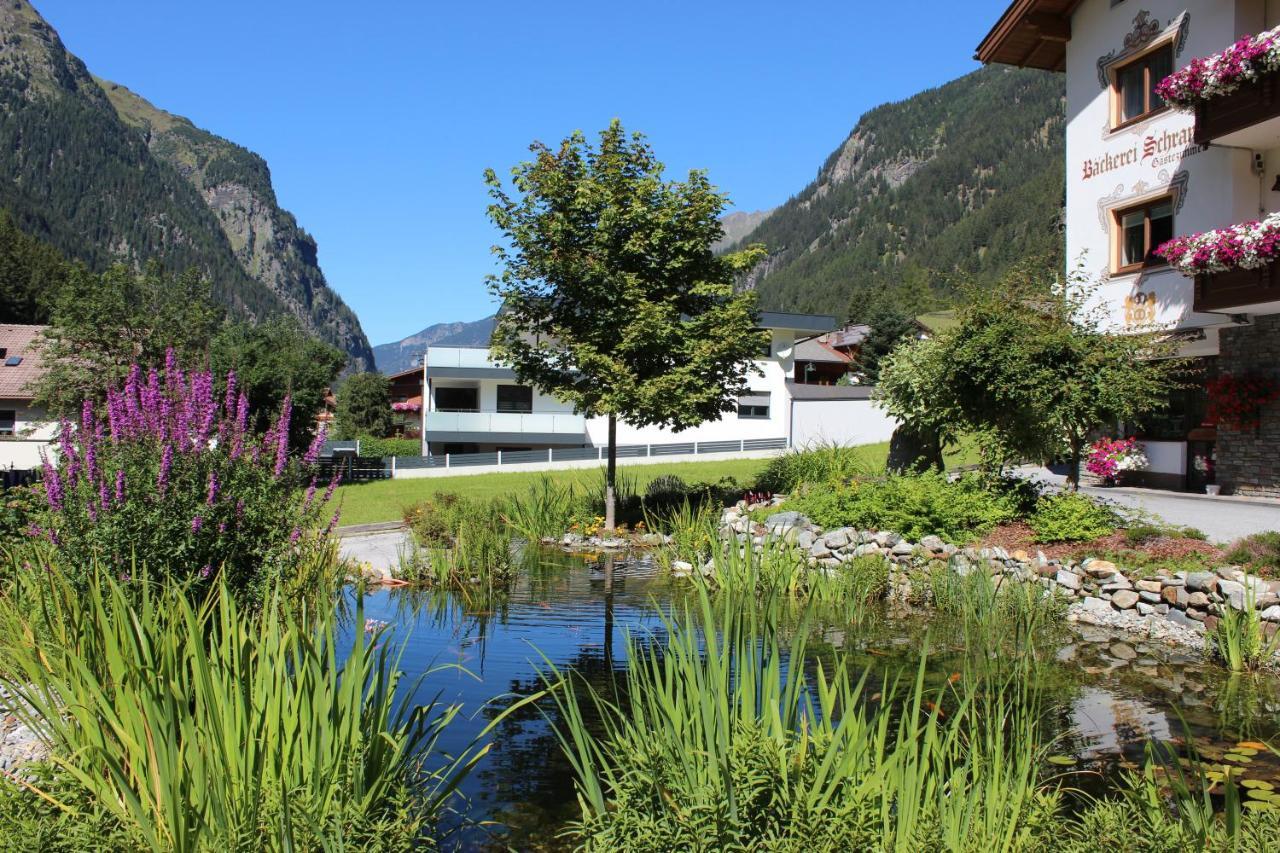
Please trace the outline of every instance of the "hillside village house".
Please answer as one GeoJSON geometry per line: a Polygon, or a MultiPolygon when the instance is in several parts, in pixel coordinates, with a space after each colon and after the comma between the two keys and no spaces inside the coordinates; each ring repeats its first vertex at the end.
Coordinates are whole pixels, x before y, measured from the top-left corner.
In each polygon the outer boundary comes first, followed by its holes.
{"type": "MultiPolygon", "coordinates": [[[[760,373],[749,377],[749,391],[738,399],[736,409],[718,420],[678,432],[659,427],[636,427],[620,422],[616,433],[619,446],[676,443],[747,442],[747,446],[800,446],[817,442],[856,444],[886,441],[895,423],[872,405],[869,388],[796,383],[797,342],[835,329],[835,320],[829,316],[762,312],[759,325],[770,333],[769,350],[754,362],[760,373]]],[[[607,445],[607,418],[586,418],[553,397],[516,382],[513,370],[494,361],[487,347],[428,347],[423,363],[422,439],[424,455],[458,454],[596,447],[607,445]]],[[[847,358],[834,350],[818,349],[813,353],[847,366],[847,358]]]]}
{"type": "Polygon", "coordinates": [[[1204,370],[1200,387],[1177,392],[1168,413],[1140,433],[1152,465],[1144,477],[1149,485],[1200,491],[1215,478],[1225,493],[1280,497],[1280,401],[1254,407],[1258,423],[1212,423],[1205,417],[1211,385],[1221,400],[1252,405],[1231,388],[1252,377],[1266,387],[1280,376],[1280,273],[1274,260],[1230,259],[1207,268],[1187,254],[1170,262],[1153,251],[1168,239],[1208,233],[1202,243],[1232,238],[1226,229],[1280,212],[1280,74],[1271,72],[1222,92],[1210,87],[1194,98],[1176,96],[1168,104],[1157,90],[1161,82],[1196,59],[1222,53],[1243,35],[1259,34],[1280,24],[1280,3],[1273,0],[1015,0],[976,50],[979,60],[1066,73],[1066,258],[1070,268],[1082,263],[1090,278],[1101,282],[1097,292],[1114,330],[1161,327],[1177,337],[1183,356],[1196,357],[1204,370]]]}
{"type": "Polygon", "coordinates": [[[43,374],[42,362],[35,345],[44,327],[36,325],[0,325],[0,478],[5,472],[34,470],[41,464],[40,454],[56,436],[56,423],[47,417],[43,410],[32,406],[29,385],[43,374]]]}

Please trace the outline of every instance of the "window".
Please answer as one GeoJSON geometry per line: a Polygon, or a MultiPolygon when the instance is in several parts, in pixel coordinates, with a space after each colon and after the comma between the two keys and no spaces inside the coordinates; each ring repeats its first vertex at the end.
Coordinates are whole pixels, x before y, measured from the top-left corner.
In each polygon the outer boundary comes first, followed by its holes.
{"type": "Polygon", "coordinates": [[[1115,274],[1124,274],[1165,263],[1152,251],[1174,236],[1174,205],[1172,197],[1167,196],[1140,205],[1119,210],[1114,213],[1113,233],[1114,259],[1113,268],[1115,274]]]}
{"type": "Polygon", "coordinates": [[[532,388],[527,386],[513,385],[498,385],[497,390],[497,412],[532,413],[532,388]]]}
{"type": "Polygon", "coordinates": [[[1173,71],[1173,46],[1167,42],[1114,69],[1112,73],[1112,101],[1113,105],[1112,124],[1113,129],[1135,122],[1164,109],[1166,104],[1155,91],[1156,85],[1173,71]]]}
{"type": "Polygon", "coordinates": [[[446,412],[479,412],[477,388],[446,387],[436,387],[434,393],[436,410],[446,412]]]}
{"type": "Polygon", "coordinates": [[[16,422],[16,410],[0,410],[0,435],[11,436],[15,434],[16,422]]]}
{"type": "Polygon", "coordinates": [[[738,418],[743,419],[768,419],[770,415],[770,392],[752,390],[738,398],[738,418]]]}

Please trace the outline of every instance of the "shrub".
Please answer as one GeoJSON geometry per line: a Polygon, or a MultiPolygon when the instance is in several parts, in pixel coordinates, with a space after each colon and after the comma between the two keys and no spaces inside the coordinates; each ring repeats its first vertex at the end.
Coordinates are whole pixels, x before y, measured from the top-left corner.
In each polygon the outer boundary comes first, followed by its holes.
{"type": "Polygon", "coordinates": [[[404,516],[416,546],[409,572],[419,579],[441,586],[463,586],[474,582],[493,587],[504,585],[513,579],[515,568],[505,506],[499,501],[484,501],[466,498],[453,493],[439,493],[407,509],[404,516]]]}
{"type": "Polygon", "coordinates": [[[1112,510],[1097,503],[1084,494],[1068,491],[1045,497],[1039,503],[1036,510],[1028,520],[1038,542],[1047,543],[1091,540],[1114,532],[1118,519],[1112,510]]]}
{"type": "Polygon", "coordinates": [[[1252,573],[1268,576],[1280,576],[1280,531],[1269,531],[1251,535],[1234,543],[1225,557],[1229,562],[1243,566],[1252,573]]]}
{"type": "Polygon", "coordinates": [[[422,456],[421,440],[408,438],[381,438],[368,435],[362,435],[358,437],[361,456],[388,458],[392,456],[422,456]]]}
{"type": "Polygon", "coordinates": [[[16,486],[0,490],[0,543],[10,543],[22,540],[41,511],[45,503],[40,486],[16,486]]]}
{"type": "Polygon", "coordinates": [[[183,373],[170,352],[163,374],[152,368],[145,378],[135,365],[123,388],[109,390],[104,413],[85,402],[78,425],[62,421],[57,464],[44,462],[44,486],[49,512],[29,533],[54,543],[61,565],[82,586],[86,569],[98,562],[123,577],[143,572],[192,582],[196,591],[219,572],[238,598],[257,601],[274,579],[288,576],[302,558],[322,544],[339,518],[335,511],[324,524],[324,507],[337,484],[336,476],[319,496],[312,471],[324,433],[319,434],[301,459],[289,456],[290,407],[288,398],[273,425],[260,437],[249,432],[247,397],[237,391],[235,373],[228,374],[221,400],[215,397],[213,377],[207,372],[183,373]],[[300,486],[311,478],[304,496],[300,486]]]}
{"type": "Polygon", "coordinates": [[[967,542],[993,527],[1016,517],[1014,501],[1008,497],[988,491],[975,475],[952,480],[936,472],[915,475],[893,475],[878,481],[855,481],[844,485],[809,489],[788,505],[802,512],[824,528],[851,526],[863,529],[891,530],[913,540],[934,534],[952,542],[967,542]]]}

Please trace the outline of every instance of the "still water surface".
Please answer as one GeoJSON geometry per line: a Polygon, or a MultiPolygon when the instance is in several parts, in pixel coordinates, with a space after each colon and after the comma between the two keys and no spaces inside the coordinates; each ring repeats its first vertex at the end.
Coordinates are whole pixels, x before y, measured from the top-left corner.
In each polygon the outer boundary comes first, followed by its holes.
{"type": "MultiPolygon", "coordinates": [[[[512,591],[496,598],[401,589],[369,591],[363,598],[364,617],[389,622],[396,643],[402,643],[406,691],[421,676],[413,701],[459,703],[464,707],[441,744],[448,751],[462,750],[513,698],[538,692],[544,657],[560,668],[572,666],[600,687],[626,666],[628,636],[661,639],[664,614],[681,613],[688,587],[659,575],[646,560],[621,561],[609,571],[598,564],[550,551],[529,563],[512,591]]],[[[1205,760],[1218,761],[1227,748],[1241,739],[1273,739],[1279,731],[1280,693],[1274,678],[1233,677],[1189,653],[1083,626],[1063,629],[1047,678],[1061,752],[1079,758],[1072,787],[1103,792],[1120,771],[1138,766],[1152,744],[1182,751],[1189,736],[1205,760]]],[[[466,800],[445,822],[451,845],[462,849],[560,849],[566,845],[557,835],[577,813],[572,776],[552,732],[537,706],[527,706],[508,718],[491,734],[492,747],[462,787],[466,800]]],[[[926,636],[931,637],[930,676],[941,683],[953,672],[964,649],[946,643],[958,633],[921,617],[864,619],[853,625],[849,614],[825,614],[812,629],[811,648],[818,652],[844,649],[856,666],[890,674],[916,665],[926,636]]],[[[1250,776],[1280,778],[1280,764],[1261,754],[1250,768],[1250,776]]]]}

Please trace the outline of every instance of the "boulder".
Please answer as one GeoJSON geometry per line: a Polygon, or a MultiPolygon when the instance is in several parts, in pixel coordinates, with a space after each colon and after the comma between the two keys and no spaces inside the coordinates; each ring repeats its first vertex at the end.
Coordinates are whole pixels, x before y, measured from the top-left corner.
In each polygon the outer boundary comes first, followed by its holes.
{"type": "Polygon", "coordinates": [[[1081,566],[1091,577],[1102,579],[1109,578],[1113,575],[1118,574],[1118,570],[1115,564],[1109,561],[1097,559],[1089,559],[1081,566]]]}
{"type": "Polygon", "coordinates": [[[1081,586],[1081,577],[1073,572],[1062,569],[1056,572],[1055,579],[1058,584],[1073,591],[1078,591],[1081,586]]]}
{"type": "Polygon", "coordinates": [[[1191,572],[1186,575],[1185,584],[1187,589],[1193,592],[1212,593],[1216,591],[1218,580],[1217,576],[1211,572],[1191,572]]]}
{"type": "Polygon", "coordinates": [[[839,528],[824,535],[822,541],[828,548],[834,551],[845,547],[850,544],[849,532],[847,528],[839,528]]]}
{"type": "Polygon", "coordinates": [[[1268,621],[1276,622],[1280,622],[1280,604],[1276,605],[1272,605],[1261,612],[1261,618],[1268,621]]]}
{"type": "Polygon", "coordinates": [[[1147,591],[1157,593],[1161,592],[1163,585],[1160,580],[1139,580],[1134,583],[1135,588],[1141,591],[1147,591]]]}
{"type": "Polygon", "coordinates": [[[1222,579],[1218,581],[1218,589],[1220,594],[1227,600],[1231,607],[1237,610],[1244,610],[1246,603],[1245,584],[1232,580],[1222,579]]]}
{"type": "Polygon", "coordinates": [[[1139,595],[1131,590],[1119,590],[1114,593],[1111,600],[1113,605],[1118,609],[1125,610],[1133,608],[1139,600],[1139,595]]]}
{"type": "Polygon", "coordinates": [[[1199,591],[1188,593],[1185,607],[1202,609],[1207,607],[1210,603],[1209,595],[1205,592],[1199,591]]]}
{"type": "Polygon", "coordinates": [[[921,538],[919,545],[933,553],[942,553],[945,549],[946,543],[939,537],[935,535],[931,535],[921,538]]]}

